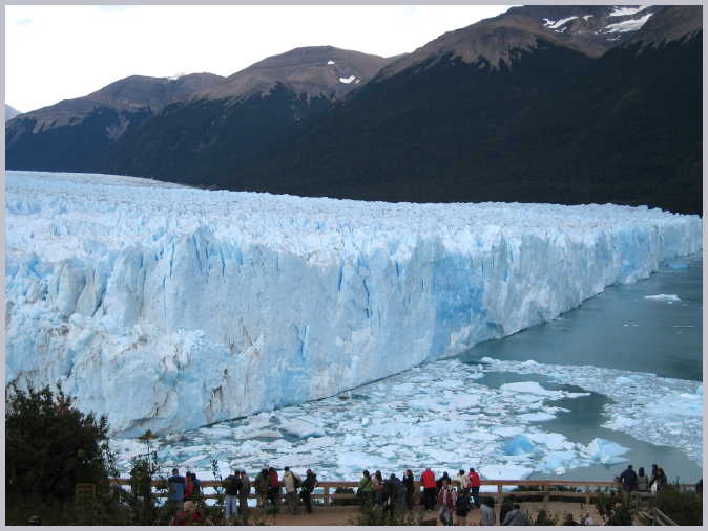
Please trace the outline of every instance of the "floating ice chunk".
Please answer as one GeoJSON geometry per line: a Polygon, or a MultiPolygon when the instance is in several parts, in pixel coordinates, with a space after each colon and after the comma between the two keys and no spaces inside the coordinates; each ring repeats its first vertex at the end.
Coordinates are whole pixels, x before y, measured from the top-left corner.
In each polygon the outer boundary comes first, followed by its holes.
{"type": "Polygon", "coordinates": [[[682,302],[679,296],[675,294],[658,294],[656,295],[648,295],[644,297],[646,299],[659,302],[665,302],[669,304],[676,302],[682,302]]]}
{"type": "Polygon", "coordinates": [[[326,63],[329,65],[334,65],[335,63],[335,61],[334,60],[330,60],[326,63]]]}
{"type": "Polygon", "coordinates": [[[535,413],[530,413],[519,415],[518,419],[528,422],[542,422],[552,420],[556,418],[556,416],[552,414],[540,412],[535,413]]]}
{"type": "Polygon", "coordinates": [[[302,419],[291,419],[281,423],[280,428],[286,432],[297,437],[306,438],[316,436],[323,436],[325,433],[322,425],[302,419]]]}
{"type": "Polygon", "coordinates": [[[529,439],[522,435],[518,435],[512,439],[505,441],[502,446],[503,454],[509,456],[520,456],[532,453],[535,451],[535,446],[529,439]]]}
{"type": "Polygon", "coordinates": [[[500,386],[500,390],[522,393],[527,393],[537,395],[560,397],[562,393],[555,391],[546,390],[537,382],[521,382],[505,383],[500,386]]]}
{"type": "Polygon", "coordinates": [[[583,452],[589,459],[604,464],[610,465],[625,462],[626,458],[622,457],[629,449],[614,442],[599,438],[595,438],[586,446],[583,452]]]}
{"type": "Polygon", "coordinates": [[[479,471],[482,478],[488,480],[504,479],[517,480],[522,480],[529,476],[533,471],[534,469],[522,466],[498,464],[500,465],[483,465],[479,467],[479,471]]]}
{"type": "Polygon", "coordinates": [[[541,463],[541,467],[546,471],[553,472],[559,474],[565,473],[566,469],[578,466],[585,464],[578,454],[575,450],[556,450],[546,454],[541,463]]]}

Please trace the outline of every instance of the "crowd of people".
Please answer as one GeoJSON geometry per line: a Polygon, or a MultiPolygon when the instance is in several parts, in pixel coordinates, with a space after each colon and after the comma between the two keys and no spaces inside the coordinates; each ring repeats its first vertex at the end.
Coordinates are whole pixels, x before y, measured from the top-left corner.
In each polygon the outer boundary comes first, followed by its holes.
{"type": "MultiPolygon", "coordinates": [[[[412,510],[419,502],[426,511],[437,511],[437,516],[443,525],[466,525],[468,515],[475,510],[480,510],[480,525],[495,525],[494,497],[480,497],[481,477],[473,467],[467,472],[461,469],[453,479],[445,471],[439,478],[428,466],[420,475],[417,481],[411,469],[406,470],[400,479],[393,472],[386,480],[379,469],[372,474],[367,470],[363,470],[356,494],[363,505],[399,513],[412,510]],[[423,487],[419,500],[417,482],[423,487]]],[[[265,467],[257,473],[252,483],[245,469],[234,469],[222,483],[224,491],[224,519],[228,522],[238,515],[246,517],[249,512],[248,497],[254,487],[257,508],[277,507],[280,503],[284,488],[286,507],[291,514],[296,514],[301,501],[307,514],[312,512],[312,493],[318,485],[316,474],[308,468],[304,481],[288,467],[284,467],[282,479],[274,467],[265,467]]],[[[201,499],[201,484],[194,473],[187,471],[185,477],[179,476],[179,471],[175,467],[168,481],[168,504],[175,526],[203,521],[199,508],[194,502],[201,499]]],[[[654,464],[649,478],[642,467],[636,473],[630,464],[618,478],[628,498],[632,491],[657,492],[667,487],[667,478],[663,468],[654,464]]],[[[529,525],[528,518],[517,504],[503,516],[502,525],[529,525]]],[[[578,524],[592,526],[592,520],[587,513],[578,524]]]]}
{"type": "Polygon", "coordinates": [[[652,464],[651,477],[647,476],[643,467],[641,467],[635,472],[631,464],[619,475],[618,481],[622,484],[627,499],[633,491],[644,492],[649,492],[656,494],[667,487],[668,482],[666,474],[661,466],[656,464],[652,464]]]}
{"type": "MultiPolygon", "coordinates": [[[[317,486],[317,476],[311,469],[307,470],[304,481],[286,466],[281,480],[275,467],[267,467],[258,472],[253,481],[257,508],[275,507],[279,504],[282,493],[281,489],[285,488],[285,500],[290,513],[295,514],[301,498],[306,512],[312,513],[312,492],[317,486]]],[[[167,498],[168,512],[173,515],[171,525],[189,525],[206,522],[203,511],[195,502],[203,500],[200,483],[194,473],[187,471],[184,477],[180,475],[176,467],[167,481],[168,491],[167,498]]],[[[233,469],[227,478],[222,483],[224,498],[224,520],[228,522],[239,516],[247,517],[249,512],[248,499],[251,492],[252,483],[246,471],[242,469],[233,469]]]]}

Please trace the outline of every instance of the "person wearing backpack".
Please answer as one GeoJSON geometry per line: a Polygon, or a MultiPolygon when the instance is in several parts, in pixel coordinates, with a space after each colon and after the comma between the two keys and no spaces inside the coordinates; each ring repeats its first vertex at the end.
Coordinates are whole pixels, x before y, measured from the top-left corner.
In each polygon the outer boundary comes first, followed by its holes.
{"type": "Polygon", "coordinates": [[[459,492],[457,498],[455,505],[455,513],[457,517],[457,525],[465,526],[467,525],[466,521],[467,515],[471,509],[470,499],[463,488],[463,490],[460,494],[459,492]]]}
{"type": "Polygon", "coordinates": [[[240,478],[237,477],[233,470],[230,475],[222,482],[225,494],[224,499],[224,520],[227,522],[237,514],[237,507],[236,502],[240,486],[240,478]]]}
{"type": "Polygon", "coordinates": [[[373,502],[374,492],[373,487],[373,483],[370,476],[370,472],[367,470],[362,471],[362,477],[358,485],[357,496],[360,497],[362,504],[367,505],[371,505],[373,502]]]}
{"type": "Polygon", "coordinates": [[[286,466],[284,472],[283,480],[286,491],[286,497],[290,513],[296,515],[298,502],[297,495],[297,490],[301,483],[300,478],[286,466]]]}
{"type": "Polygon", "coordinates": [[[308,513],[312,513],[311,497],[314,489],[317,485],[317,478],[315,473],[309,468],[306,473],[306,478],[302,485],[301,494],[305,507],[305,511],[308,513]]]}
{"type": "Polygon", "coordinates": [[[273,466],[268,469],[268,498],[275,507],[279,504],[281,495],[280,484],[277,472],[273,466]]]}

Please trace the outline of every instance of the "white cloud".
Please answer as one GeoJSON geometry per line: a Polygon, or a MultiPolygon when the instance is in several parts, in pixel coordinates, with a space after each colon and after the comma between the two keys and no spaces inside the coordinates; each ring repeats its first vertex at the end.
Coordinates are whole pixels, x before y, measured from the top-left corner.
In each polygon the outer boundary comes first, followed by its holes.
{"type": "Polygon", "coordinates": [[[329,45],[371,53],[387,57],[413,50],[445,32],[497,15],[510,6],[375,5],[301,6],[169,5],[66,6],[7,5],[6,10],[6,102],[25,111],[56,103],[62,99],[81,96],[131,74],[167,76],[180,72],[210,72],[228,75],[264,58],[300,46],[329,45]]]}

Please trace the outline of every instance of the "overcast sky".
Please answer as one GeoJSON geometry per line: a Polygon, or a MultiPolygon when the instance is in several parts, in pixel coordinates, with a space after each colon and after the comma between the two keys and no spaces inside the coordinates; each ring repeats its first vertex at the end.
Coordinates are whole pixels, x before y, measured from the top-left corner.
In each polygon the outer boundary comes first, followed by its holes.
{"type": "Polygon", "coordinates": [[[222,75],[229,75],[267,57],[299,46],[330,45],[389,57],[404,52],[409,52],[444,33],[502,13],[509,5],[483,6],[386,6],[380,5],[360,6],[169,6],[165,5],[105,6],[26,6],[10,5],[5,8],[6,41],[5,56],[5,102],[23,112],[54,104],[63,99],[82,96],[134,73],[159,77],[194,72],[210,72],[222,75]]]}

